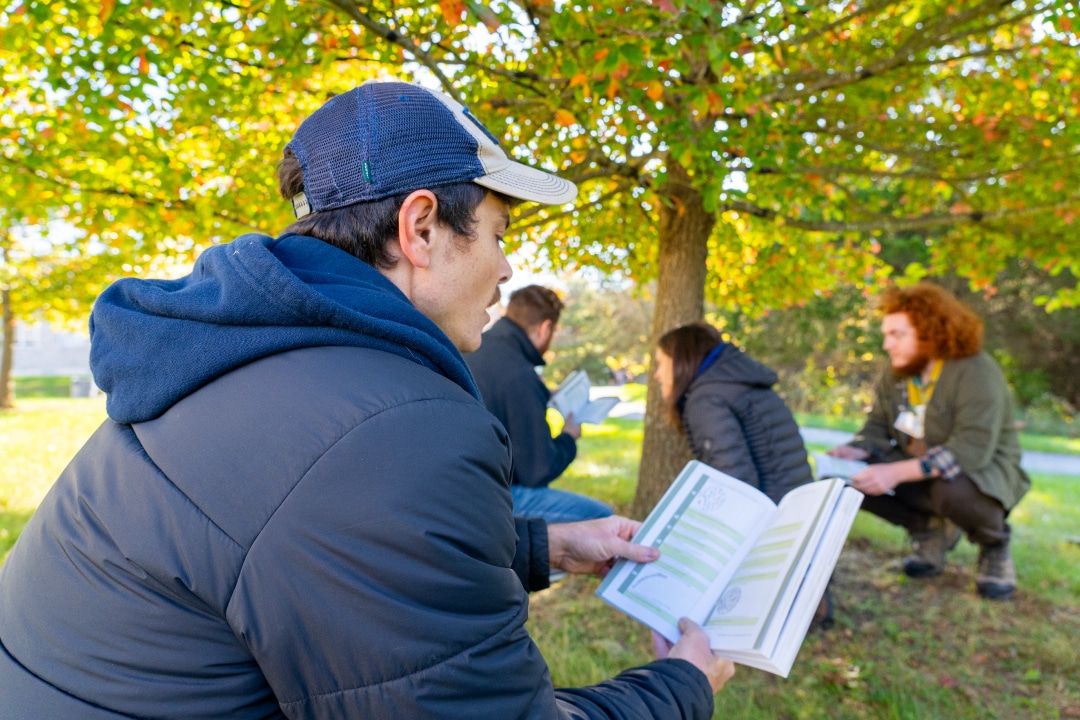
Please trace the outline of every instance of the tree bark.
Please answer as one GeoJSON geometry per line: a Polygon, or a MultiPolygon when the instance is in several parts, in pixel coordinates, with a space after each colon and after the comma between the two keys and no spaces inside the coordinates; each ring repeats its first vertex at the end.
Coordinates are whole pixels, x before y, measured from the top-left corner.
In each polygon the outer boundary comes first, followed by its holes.
{"type": "MultiPolygon", "coordinates": [[[[0,330],[3,335],[2,348],[0,348],[0,409],[10,409],[14,407],[15,394],[13,376],[14,316],[9,287],[5,284],[0,290],[0,306],[2,306],[2,326],[0,330]]],[[[6,264],[7,259],[6,242],[6,230],[0,227],[0,264],[6,264]]]]}
{"type": "MultiPolygon", "coordinates": [[[[650,334],[650,346],[655,348],[657,340],[667,331],[680,325],[702,319],[704,312],[704,288],[709,237],[716,221],[715,215],[706,211],[699,191],[693,187],[686,170],[672,162],[662,194],[670,201],[660,209],[657,295],[650,334]]],[[[637,488],[631,511],[632,517],[643,518],[655,506],[678,472],[691,456],[683,435],[663,421],[659,386],[650,374],[647,387],[643,448],[637,488]]]]}

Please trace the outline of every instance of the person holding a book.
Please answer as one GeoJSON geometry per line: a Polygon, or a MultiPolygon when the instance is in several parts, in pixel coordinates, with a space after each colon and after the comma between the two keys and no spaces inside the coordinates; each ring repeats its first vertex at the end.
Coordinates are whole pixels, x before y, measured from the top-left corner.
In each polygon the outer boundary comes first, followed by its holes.
{"type": "Polygon", "coordinates": [[[538,374],[536,369],[545,365],[544,355],[550,347],[564,303],[553,290],[537,285],[529,285],[511,293],[504,315],[485,332],[479,349],[465,356],[486,407],[505,427],[512,445],[513,461],[511,493],[515,514],[526,518],[542,518],[552,524],[605,517],[612,514],[611,508],[598,500],[550,486],[575,459],[581,430],[572,413],[566,417],[562,431],[554,438],[547,420],[547,409],[551,393],[538,374]]]}
{"type": "MultiPolygon", "coordinates": [[[[529,597],[513,566],[517,539],[509,490],[511,445],[503,427],[484,407],[460,352],[476,349],[499,285],[512,275],[501,244],[514,202],[568,203],[577,193],[572,183],[512,161],[468,109],[442,93],[401,82],[369,82],[329,100],[299,126],[279,166],[279,187],[298,217],[278,238],[253,233],[203,251],[190,275],[172,280],[123,279],[107,288],[93,306],[91,364],[97,384],[108,393],[108,418],[52,486],[0,569],[0,705],[4,719],[59,718],[106,720],[137,717],[260,718],[711,718],[714,694],[731,675],[731,665],[713,655],[704,631],[689,621],[665,658],[590,687],[559,691],[526,626],[529,597]]],[[[612,552],[633,554],[631,521],[613,521],[576,539],[555,533],[551,560],[567,569],[588,569],[612,552]]]]}
{"type": "Polygon", "coordinates": [[[851,443],[830,450],[833,456],[870,463],[851,478],[851,484],[867,495],[862,508],[909,531],[915,552],[902,561],[905,574],[919,579],[941,574],[948,553],[964,532],[979,548],[976,589],[983,598],[1004,599],[1012,596],[1018,580],[1010,551],[1009,513],[1030,487],[1030,480],[1020,466],[1021,453],[1010,391],[1000,367],[982,348],[983,326],[981,318],[944,288],[925,281],[910,287],[888,289],[879,302],[885,349],[890,361],[875,386],[872,407],[863,426],[851,443]]]}
{"type": "Polygon", "coordinates": [[[792,489],[814,481],[803,441],[792,413],[774,389],[778,379],[776,373],[737,347],[725,342],[717,329],[703,321],[678,327],[665,333],[658,342],[654,375],[660,386],[666,420],[684,434],[695,458],[760,490],[776,503],[792,489]]]}

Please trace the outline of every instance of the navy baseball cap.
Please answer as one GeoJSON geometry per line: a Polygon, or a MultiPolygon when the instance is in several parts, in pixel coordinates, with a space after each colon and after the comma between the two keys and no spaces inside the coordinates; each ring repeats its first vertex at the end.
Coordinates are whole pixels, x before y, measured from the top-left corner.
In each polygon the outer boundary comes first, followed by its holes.
{"type": "Polygon", "coordinates": [[[421,189],[471,181],[489,189],[517,199],[548,204],[565,204],[574,199],[578,190],[573,183],[509,159],[493,135],[464,106],[442,93],[401,81],[372,80],[331,99],[302,122],[289,145],[304,171],[304,192],[292,199],[296,216],[344,207],[355,203],[372,201],[421,189]]]}

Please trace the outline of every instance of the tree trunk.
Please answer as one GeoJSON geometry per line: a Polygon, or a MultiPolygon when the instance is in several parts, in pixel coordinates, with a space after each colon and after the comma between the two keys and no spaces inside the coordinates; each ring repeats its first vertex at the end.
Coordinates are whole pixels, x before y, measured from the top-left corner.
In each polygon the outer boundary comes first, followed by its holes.
{"type": "MultiPolygon", "coordinates": [[[[657,341],[665,332],[680,325],[702,319],[704,312],[704,288],[709,237],[715,224],[715,216],[704,209],[699,191],[693,187],[685,169],[674,163],[668,168],[668,178],[662,194],[670,200],[670,205],[662,205],[660,210],[658,276],[657,294],[650,336],[650,346],[655,347],[657,341]]],[[[643,448],[637,488],[631,511],[633,517],[642,518],[653,508],[682,467],[691,458],[688,446],[681,434],[666,424],[662,416],[660,388],[651,374],[648,380],[643,448]]]]}
{"type": "MultiPolygon", "coordinates": [[[[15,328],[11,297],[9,287],[5,284],[0,290],[0,306],[2,306],[2,326],[0,330],[3,336],[2,347],[0,351],[0,409],[10,409],[14,407],[15,397],[13,375],[13,353],[15,328]]],[[[6,241],[6,230],[0,227],[0,265],[6,265],[7,258],[6,241]]]]}

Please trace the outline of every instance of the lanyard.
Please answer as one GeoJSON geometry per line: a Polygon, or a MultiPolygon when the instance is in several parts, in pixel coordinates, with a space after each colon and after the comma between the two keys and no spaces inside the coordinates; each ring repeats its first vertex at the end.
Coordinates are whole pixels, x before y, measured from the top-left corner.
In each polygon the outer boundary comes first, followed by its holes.
{"type": "Polygon", "coordinates": [[[922,386],[917,377],[908,380],[908,388],[909,402],[915,407],[928,404],[932,397],[936,383],[942,370],[943,363],[940,359],[934,361],[932,366],[930,378],[926,385],[922,386]]]}

